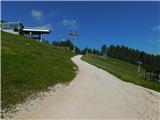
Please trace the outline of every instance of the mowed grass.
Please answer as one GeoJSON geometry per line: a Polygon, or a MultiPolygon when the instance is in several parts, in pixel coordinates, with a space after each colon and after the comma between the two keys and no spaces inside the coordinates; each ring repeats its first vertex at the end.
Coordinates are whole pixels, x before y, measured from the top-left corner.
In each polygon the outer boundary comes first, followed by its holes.
{"type": "Polygon", "coordinates": [[[144,69],[141,69],[141,72],[138,73],[137,70],[137,66],[133,64],[117,59],[110,58],[104,59],[99,56],[93,55],[89,54],[91,55],[85,55],[81,58],[85,61],[96,66],[105,70],[116,76],[122,80],[133,83],[137,85],[143,86],[144,87],[149,88],[156,91],[160,92],[160,83],[149,81],[148,80],[144,80],[144,69]]]}
{"type": "Polygon", "coordinates": [[[70,58],[75,55],[72,52],[43,43],[27,38],[23,36],[10,34],[9,33],[1,32],[1,87],[1,102],[2,110],[7,109],[14,105],[23,101],[29,96],[33,93],[38,93],[36,92],[47,90],[48,86],[53,86],[57,83],[67,83],[71,81],[74,77],[75,75],[75,71],[73,67],[76,67],[73,63],[70,58]]]}

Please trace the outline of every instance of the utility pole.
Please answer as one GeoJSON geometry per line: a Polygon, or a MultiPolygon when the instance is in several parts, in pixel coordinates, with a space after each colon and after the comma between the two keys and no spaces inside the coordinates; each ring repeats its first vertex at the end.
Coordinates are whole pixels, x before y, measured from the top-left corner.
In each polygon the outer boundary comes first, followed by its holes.
{"type": "Polygon", "coordinates": [[[73,52],[75,52],[75,41],[79,36],[78,32],[69,32],[69,35],[72,37],[73,41],[73,52]]]}
{"type": "Polygon", "coordinates": [[[60,37],[58,39],[60,43],[62,40],[62,35],[57,36],[60,37]]]}
{"type": "Polygon", "coordinates": [[[86,48],[86,56],[88,53],[88,45],[86,48]]]}
{"type": "Polygon", "coordinates": [[[141,61],[137,61],[138,65],[138,67],[137,71],[140,72],[141,67],[142,63],[141,61]]]}

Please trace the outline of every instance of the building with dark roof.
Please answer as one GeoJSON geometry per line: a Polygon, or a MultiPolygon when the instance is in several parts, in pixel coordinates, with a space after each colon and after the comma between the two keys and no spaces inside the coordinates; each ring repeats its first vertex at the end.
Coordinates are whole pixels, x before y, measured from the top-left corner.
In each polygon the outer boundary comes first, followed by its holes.
{"type": "Polygon", "coordinates": [[[8,32],[14,34],[21,34],[25,36],[30,38],[35,39],[42,41],[43,39],[43,34],[49,34],[51,32],[51,28],[43,27],[24,27],[22,23],[18,22],[1,22],[0,25],[0,29],[3,31],[8,32]]]}

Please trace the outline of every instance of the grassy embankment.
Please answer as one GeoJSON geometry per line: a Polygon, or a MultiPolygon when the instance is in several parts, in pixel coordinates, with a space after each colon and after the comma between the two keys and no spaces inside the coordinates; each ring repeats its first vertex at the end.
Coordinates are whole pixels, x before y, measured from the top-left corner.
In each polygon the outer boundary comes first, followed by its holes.
{"type": "Polygon", "coordinates": [[[10,34],[9,33],[1,32],[1,43],[2,47],[1,52],[1,86],[2,84],[1,91],[1,102],[2,110],[7,108],[7,109],[14,105],[23,101],[29,96],[33,93],[38,93],[36,92],[47,90],[48,87],[51,86],[55,85],[57,83],[67,83],[71,81],[74,77],[75,75],[75,71],[73,67],[76,67],[73,63],[70,58],[75,55],[72,52],[43,43],[27,38],[23,36],[10,34]]]}
{"type": "Polygon", "coordinates": [[[144,69],[141,69],[141,72],[138,73],[137,70],[137,66],[133,64],[117,59],[110,58],[104,59],[99,56],[93,55],[85,55],[81,58],[84,60],[89,63],[94,65],[107,71],[121,79],[125,81],[133,83],[137,85],[138,85],[155,90],[156,91],[160,92],[160,84],[155,82],[144,80],[144,69]]]}

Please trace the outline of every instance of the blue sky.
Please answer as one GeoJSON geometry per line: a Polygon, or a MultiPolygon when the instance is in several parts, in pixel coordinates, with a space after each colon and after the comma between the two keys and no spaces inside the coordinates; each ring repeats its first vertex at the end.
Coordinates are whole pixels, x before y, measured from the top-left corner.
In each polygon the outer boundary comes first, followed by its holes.
{"type": "Polygon", "coordinates": [[[160,54],[160,2],[127,2],[129,1],[123,2],[108,2],[110,1],[102,2],[95,2],[97,1],[91,2],[58,2],[53,1],[43,2],[32,2],[34,1],[26,2],[8,2],[2,2],[2,19],[8,21],[18,21],[22,22],[24,26],[47,26],[53,28],[51,34],[46,36],[49,41],[57,40],[61,34],[62,37],[70,39],[68,33],[70,30],[79,32],[80,36],[76,41],[76,45],[82,49],[86,47],[95,48],[99,48],[103,44],[112,45],[110,44],[119,45],[124,45],[133,48],[145,51],[146,53],[160,54]]]}

